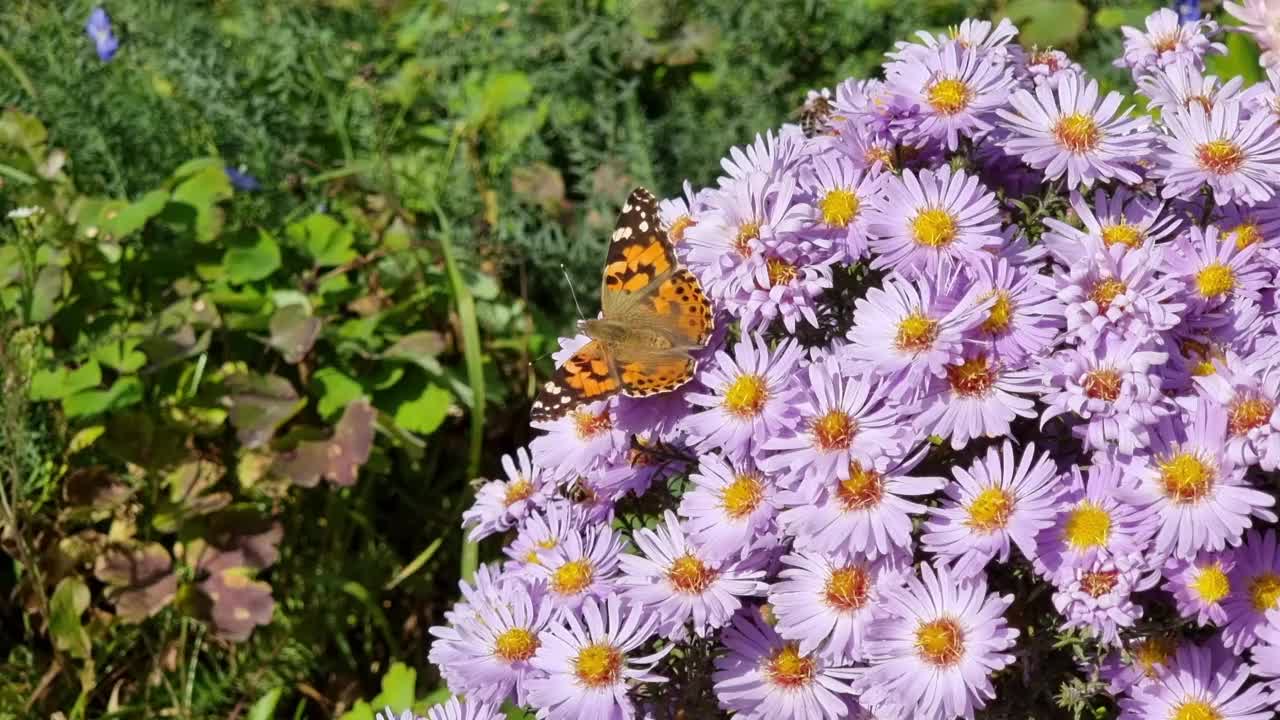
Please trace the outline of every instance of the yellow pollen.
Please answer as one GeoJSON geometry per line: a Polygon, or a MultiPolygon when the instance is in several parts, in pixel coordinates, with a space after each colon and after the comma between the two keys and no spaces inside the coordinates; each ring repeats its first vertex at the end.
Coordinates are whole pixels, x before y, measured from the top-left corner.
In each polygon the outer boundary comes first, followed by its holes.
{"type": "Polygon", "coordinates": [[[995,301],[986,320],[982,323],[981,328],[985,332],[992,335],[999,335],[1007,332],[1010,327],[1014,310],[1014,306],[1008,293],[1002,290],[997,290],[982,297],[983,301],[994,296],[995,301]]]}
{"type": "Polygon", "coordinates": [[[1204,377],[1212,375],[1216,373],[1216,367],[1211,359],[1206,359],[1200,361],[1193,366],[1192,371],[1192,376],[1204,377]]]}
{"type": "Polygon", "coordinates": [[[560,595],[570,596],[579,594],[591,585],[594,578],[594,570],[590,562],[584,558],[567,562],[555,570],[552,574],[550,585],[553,591],[560,595]]]}
{"type": "Polygon", "coordinates": [[[950,244],[955,238],[957,234],[957,224],[952,215],[945,210],[934,208],[924,210],[917,214],[911,222],[912,237],[917,244],[931,248],[941,248],[950,244]]]}
{"type": "Polygon", "coordinates": [[[1145,639],[1132,650],[1135,663],[1147,678],[1152,679],[1157,677],[1157,665],[1166,666],[1173,657],[1176,651],[1176,644],[1171,637],[1158,636],[1145,639]]]}
{"type": "Polygon", "coordinates": [[[755,222],[748,222],[740,225],[735,239],[733,244],[736,251],[743,257],[750,257],[752,253],[752,249],[749,241],[758,239],[760,230],[759,223],[755,222]]]}
{"type": "Polygon", "coordinates": [[[723,405],[731,413],[741,418],[752,418],[761,412],[769,396],[768,388],[765,379],[759,375],[747,374],[738,377],[729,387],[724,396],[723,405]]]}
{"type": "Polygon", "coordinates": [[[862,608],[867,602],[871,585],[870,575],[864,567],[854,565],[837,569],[832,572],[825,585],[824,596],[828,605],[842,611],[848,612],[862,608]]]}
{"type": "Polygon", "coordinates": [[[1083,153],[1096,147],[1100,138],[1100,132],[1098,126],[1090,116],[1078,113],[1061,117],[1054,127],[1053,132],[1060,144],[1073,153],[1083,153]]]}
{"type": "Polygon", "coordinates": [[[1273,572],[1265,572],[1252,579],[1249,589],[1250,598],[1254,609],[1261,613],[1277,607],[1278,601],[1280,601],[1280,574],[1273,572]]]}
{"type": "Polygon", "coordinates": [[[1235,276],[1231,268],[1223,263],[1216,262],[1208,265],[1197,274],[1195,280],[1197,289],[1204,298],[1211,298],[1227,294],[1235,288],[1235,276]]]}
{"type": "Polygon", "coordinates": [[[909,315],[899,322],[895,338],[895,348],[905,352],[917,353],[929,349],[938,335],[938,323],[918,312],[909,315]]]}
{"type": "Polygon", "coordinates": [[[525,562],[532,565],[542,565],[541,560],[537,552],[531,549],[525,556],[525,562]]]}
{"type": "Polygon", "coordinates": [[[623,658],[621,652],[612,646],[605,644],[594,644],[581,649],[575,660],[575,673],[580,682],[590,688],[604,687],[618,682],[622,674],[623,658]]]}
{"type": "Polygon", "coordinates": [[[885,170],[891,171],[895,170],[894,156],[891,149],[883,146],[873,146],[868,148],[865,154],[865,161],[868,166],[873,166],[877,163],[881,163],[885,170]]]}
{"type": "Polygon", "coordinates": [[[764,487],[759,477],[751,474],[739,474],[734,481],[724,489],[721,498],[721,503],[729,517],[739,519],[751,514],[757,509],[764,495],[764,487]]]}
{"type": "Polygon", "coordinates": [[[915,633],[916,637],[915,646],[920,656],[930,664],[941,667],[949,667],[958,662],[964,655],[964,631],[954,619],[942,618],[918,626],[915,633]]]}
{"type": "Polygon", "coordinates": [[[812,681],[815,668],[815,664],[813,660],[799,653],[798,644],[794,642],[787,642],[782,648],[777,651],[767,663],[766,672],[774,684],[784,688],[793,689],[809,685],[812,681]]]}
{"type": "Polygon", "coordinates": [[[1067,543],[1078,550],[1103,547],[1108,543],[1111,526],[1111,517],[1108,512],[1094,502],[1084,501],[1068,514],[1064,529],[1064,535],[1067,543]]]}
{"type": "Polygon", "coordinates": [[[1220,175],[1229,174],[1239,169],[1243,163],[1245,158],[1243,151],[1238,145],[1226,140],[1215,140],[1200,145],[1197,149],[1197,155],[1199,163],[1202,169],[1220,175]]]}
{"type": "Polygon", "coordinates": [[[858,427],[857,422],[846,413],[839,410],[832,410],[812,422],[811,429],[815,443],[819,449],[826,451],[844,449],[848,448],[857,432],[858,427]]]}
{"type": "Polygon", "coordinates": [[[1115,298],[1127,290],[1126,284],[1116,278],[1105,278],[1094,284],[1089,293],[1089,298],[1097,304],[1101,312],[1107,312],[1115,298]]]}
{"type": "Polygon", "coordinates": [[[535,542],[538,547],[545,550],[551,550],[559,546],[559,541],[555,538],[549,538],[535,542]]]}
{"type": "Polygon", "coordinates": [[[688,215],[682,215],[672,222],[667,234],[673,244],[679,244],[683,241],[685,231],[690,227],[696,225],[696,221],[688,215]]]}
{"type": "Polygon", "coordinates": [[[1228,429],[1231,435],[1245,435],[1251,430],[1267,424],[1270,420],[1274,408],[1272,403],[1260,397],[1238,397],[1233,400],[1228,409],[1228,429]]]}
{"type": "Polygon", "coordinates": [[[1005,527],[1014,509],[1014,499],[1004,489],[992,487],[981,491],[968,507],[969,518],[965,523],[969,526],[984,533],[989,533],[1005,527]]]}
{"type": "Polygon", "coordinates": [[[1262,235],[1256,223],[1252,222],[1246,222],[1237,226],[1229,235],[1234,237],[1235,241],[1235,245],[1238,250],[1242,250],[1257,243],[1262,240],[1262,235]]]}
{"type": "Polygon", "coordinates": [[[1087,396],[1093,399],[1099,399],[1109,402],[1115,401],[1120,395],[1123,384],[1123,379],[1120,373],[1113,369],[1101,368],[1088,372],[1083,379],[1082,386],[1087,396]]]}
{"type": "Polygon", "coordinates": [[[716,578],[717,574],[715,570],[708,567],[692,554],[686,554],[673,561],[667,575],[668,581],[679,591],[686,594],[700,594],[706,590],[716,578]]]}
{"type": "Polygon", "coordinates": [[[504,499],[505,505],[510,506],[516,503],[527,499],[532,496],[534,489],[532,483],[520,477],[516,482],[508,484],[504,499]]]}
{"type": "Polygon", "coordinates": [[[1159,467],[1163,489],[1166,497],[1176,504],[1184,505],[1197,503],[1207,496],[1213,487],[1215,478],[1214,469],[1199,457],[1189,452],[1181,452],[1160,462],[1159,467]]]}
{"type": "Polygon", "coordinates": [[[527,660],[534,655],[540,644],[535,634],[524,628],[512,628],[497,636],[493,653],[506,662],[511,663],[527,660]]]}
{"type": "Polygon", "coordinates": [[[1130,248],[1138,248],[1144,240],[1144,233],[1139,227],[1126,223],[1104,226],[1101,233],[1104,246],[1108,248],[1116,244],[1120,244],[1130,248]]]}
{"type": "Polygon", "coordinates": [[[842,506],[846,512],[865,509],[879,505],[883,497],[884,491],[883,483],[880,474],[873,468],[864,468],[856,461],[849,463],[849,478],[839,481],[836,488],[836,495],[842,506]]]}
{"type": "Polygon", "coordinates": [[[1222,716],[1214,707],[1203,701],[1197,700],[1192,700],[1180,704],[1176,709],[1170,720],[1222,720],[1222,716]]]}
{"type": "Polygon", "coordinates": [[[857,217],[860,209],[860,200],[851,190],[843,188],[833,188],[818,203],[823,222],[830,227],[845,227],[857,217]]]}
{"type": "Polygon", "coordinates": [[[986,355],[978,355],[959,364],[947,366],[946,371],[948,381],[955,394],[962,397],[981,397],[986,395],[995,384],[996,380],[996,370],[989,366],[986,355]]]}
{"type": "Polygon", "coordinates": [[[782,285],[787,285],[799,275],[798,270],[795,266],[779,258],[769,258],[766,262],[766,268],[771,288],[782,285]]]}
{"type": "Polygon", "coordinates": [[[954,115],[966,109],[970,103],[972,92],[964,81],[952,78],[939,80],[927,89],[927,99],[931,106],[941,115],[954,115]]]}
{"type": "Polygon", "coordinates": [[[578,409],[574,414],[574,420],[577,433],[580,439],[589,439],[607,431],[612,428],[612,423],[607,411],[603,411],[597,414],[578,409]]]}
{"type": "Polygon", "coordinates": [[[1118,580],[1118,573],[1114,571],[1090,571],[1083,574],[1080,580],[1081,586],[1091,597],[1098,598],[1105,596],[1113,590],[1118,580]]]}
{"type": "Polygon", "coordinates": [[[1199,569],[1195,579],[1191,586],[1202,601],[1208,604],[1215,604],[1225,598],[1230,592],[1230,581],[1219,562],[1214,563],[1199,569]]]}

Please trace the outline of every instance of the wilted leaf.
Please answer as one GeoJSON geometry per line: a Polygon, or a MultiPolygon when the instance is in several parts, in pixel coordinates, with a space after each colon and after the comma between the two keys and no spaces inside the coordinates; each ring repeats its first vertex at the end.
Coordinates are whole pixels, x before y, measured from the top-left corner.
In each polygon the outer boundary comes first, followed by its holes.
{"type": "Polygon", "coordinates": [[[567,206],[564,180],[559,171],[546,163],[536,162],[529,165],[516,168],[512,171],[512,191],[520,199],[541,209],[546,213],[556,215],[563,211],[567,206]]]}
{"type": "Polygon", "coordinates": [[[55,645],[59,649],[67,652],[73,657],[86,660],[91,654],[90,638],[79,620],[90,603],[90,593],[88,588],[80,577],[74,575],[62,579],[58,584],[50,600],[50,612],[49,629],[55,645]]]}
{"type": "Polygon", "coordinates": [[[401,359],[414,363],[434,374],[443,374],[443,369],[436,358],[446,347],[443,334],[435,331],[419,331],[411,333],[400,338],[382,353],[383,357],[401,359]]]}
{"type": "Polygon", "coordinates": [[[211,516],[204,536],[188,544],[186,560],[202,571],[211,572],[237,567],[259,570],[266,569],[275,563],[279,557],[278,546],[283,537],[283,527],[279,522],[250,510],[231,510],[211,516]]]}
{"type": "Polygon", "coordinates": [[[333,218],[324,214],[316,213],[290,225],[286,230],[286,234],[290,241],[312,257],[315,264],[320,267],[341,265],[353,259],[357,255],[351,248],[353,236],[349,229],[341,225],[333,218]]]}
{"type": "Polygon", "coordinates": [[[163,367],[207,351],[211,341],[212,333],[209,329],[197,336],[194,326],[184,325],[165,334],[153,336],[142,341],[141,347],[148,357],[152,369],[163,367]]]}
{"type": "Polygon", "coordinates": [[[231,568],[214,572],[198,584],[197,588],[202,598],[200,612],[211,623],[218,637],[235,642],[247,640],[254,628],[271,622],[274,606],[270,584],[252,578],[250,571],[244,568],[231,568]]]}
{"type": "Polygon", "coordinates": [[[288,380],[274,375],[243,374],[229,378],[227,383],[233,392],[226,399],[231,423],[237,430],[237,436],[241,443],[250,448],[260,447],[270,440],[280,426],[304,407],[306,403],[305,398],[300,398],[288,380]]]}
{"type": "Polygon", "coordinates": [[[276,240],[266,231],[260,229],[255,232],[245,232],[230,240],[230,247],[223,256],[222,264],[228,281],[237,284],[257,281],[269,276],[281,265],[281,254],[276,240]]]}
{"type": "Polygon", "coordinates": [[[225,468],[212,461],[198,459],[185,462],[167,474],[164,481],[168,489],[168,496],[151,520],[154,527],[163,532],[174,532],[183,518],[208,514],[226,507],[232,500],[231,494],[225,491],[207,492],[217,484],[225,473],[225,468]]]}
{"type": "Polygon", "coordinates": [[[63,485],[63,497],[68,506],[90,508],[98,510],[111,509],[122,503],[131,493],[130,487],[106,468],[101,466],[77,468],[67,476],[63,485]]]}
{"type": "Polygon", "coordinates": [[[129,622],[139,622],[153,615],[172,601],[177,592],[177,579],[172,570],[172,560],[167,550],[157,543],[130,545],[111,545],[96,560],[94,572],[96,578],[110,586],[106,596],[115,604],[120,618],[129,622]]]}
{"type": "Polygon", "coordinates": [[[314,487],[322,477],[339,486],[349,486],[355,483],[359,469],[368,459],[372,447],[375,413],[368,401],[362,399],[349,404],[335,428],[333,436],[329,440],[300,442],[293,450],[281,453],[277,469],[301,487],[314,487]]]}
{"type": "Polygon", "coordinates": [[[323,322],[318,318],[311,316],[304,305],[294,304],[278,308],[270,320],[270,344],[282,353],[287,363],[295,364],[301,361],[311,349],[319,335],[323,322]]]}

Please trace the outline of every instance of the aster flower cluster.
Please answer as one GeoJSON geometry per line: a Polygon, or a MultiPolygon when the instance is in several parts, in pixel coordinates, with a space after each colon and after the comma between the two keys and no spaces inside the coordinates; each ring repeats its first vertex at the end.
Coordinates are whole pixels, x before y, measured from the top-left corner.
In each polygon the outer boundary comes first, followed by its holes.
{"type": "MultiPolygon", "coordinates": [[[[481,719],[508,702],[547,718],[971,719],[1004,701],[1002,690],[1071,637],[1090,648],[1070,656],[1080,677],[1103,683],[1121,719],[1260,720],[1280,712],[1280,547],[1275,510],[1280,463],[1280,197],[1280,138],[1274,82],[1249,88],[1205,74],[1205,55],[1222,51],[1216,23],[1161,10],[1125,34],[1121,66],[1131,69],[1144,109],[1100,86],[1059,50],[1019,47],[1013,24],[969,20],[945,36],[924,33],[889,52],[882,80],[850,80],[809,97],[829,112],[809,132],[788,124],[728,153],[718,183],[661,203],[664,228],[717,310],[717,329],[692,382],[644,400],[617,396],[536,425],[540,435],[503,462],[507,478],[486,482],[463,519],[472,539],[501,538],[506,560],[482,567],[434,635],[430,659],[481,719]]],[[[564,339],[558,362],[586,340],[564,339]]]]}

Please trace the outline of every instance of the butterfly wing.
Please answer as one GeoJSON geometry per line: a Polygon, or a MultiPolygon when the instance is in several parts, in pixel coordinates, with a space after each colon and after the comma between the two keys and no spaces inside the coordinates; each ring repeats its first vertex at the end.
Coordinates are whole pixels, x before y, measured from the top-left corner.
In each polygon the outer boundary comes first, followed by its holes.
{"type": "Polygon", "coordinates": [[[607,398],[622,388],[619,374],[613,360],[599,341],[592,340],[581,348],[556,370],[555,376],[543,385],[531,409],[531,420],[535,422],[554,420],[563,416],[579,404],[607,398]]]}
{"type": "Polygon", "coordinates": [[[661,228],[657,199],[645,188],[636,188],[624,204],[611,238],[603,274],[601,293],[601,306],[605,319],[620,319],[630,311],[640,299],[653,291],[677,269],[677,260],[666,232],[661,228]]]}

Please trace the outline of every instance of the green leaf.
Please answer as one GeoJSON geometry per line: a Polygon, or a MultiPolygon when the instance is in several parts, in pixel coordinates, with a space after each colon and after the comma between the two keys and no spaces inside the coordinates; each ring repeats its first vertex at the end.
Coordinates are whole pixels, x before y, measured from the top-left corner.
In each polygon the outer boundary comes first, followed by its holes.
{"type": "Polygon", "coordinates": [[[69,371],[64,367],[36,371],[33,376],[29,391],[31,399],[35,401],[60,400],[72,394],[98,386],[102,380],[101,368],[96,361],[91,360],[79,368],[69,371]]]}
{"type": "Polygon", "coordinates": [[[350,403],[363,394],[363,388],[358,382],[336,368],[327,367],[319,370],[313,375],[313,382],[320,387],[320,393],[317,405],[317,411],[322,418],[328,420],[340,412],[350,403]]]}
{"type": "Polygon", "coordinates": [[[1144,19],[1159,6],[1145,2],[1135,2],[1128,6],[1122,7],[1107,7],[1101,8],[1094,14],[1094,23],[1100,28],[1107,30],[1117,30],[1124,25],[1142,27],[1144,19]]]}
{"type": "Polygon", "coordinates": [[[158,215],[163,211],[171,196],[170,192],[163,190],[155,190],[146,194],[141,198],[119,210],[105,219],[102,229],[106,234],[118,239],[140,230],[152,218],[158,215]]]}
{"type": "Polygon", "coordinates": [[[351,261],[357,254],[350,248],[354,239],[351,230],[341,225],[333,218],[324,214],[317,213],[309,216],[303,220],[293,223],[286,228],[286,235],[292,243],[309,255],[318,267],[336,266],[351,261]]]}
{"type": "Polygon", "coordinates": [[[497,73],[490,77],[484,88],[482,98],[482,117],[486,119],[506,110],[524,105],[532,95],[533,87],[527,76],[520,71],[497,73]]]}
{"type": "MultiPolygon", "coordinates": [[[[216,207],[217,203],[233,197],[233,188],[220,161],[205,159],[186,164],[174,174],[181,177],[184,170],[194,167],[201,167],[178,184],[172,194],[171,203],[190,208],[194,213],[194,227],[197,239],[202,242],[207,242],[217,236],[221,229],[223,218],[220,208],[216,207]]],[[[180,212],[178,219],[186,219],[180,212]]]]}
{"type": "Polygon", "coordinates": [[[64,281],[64,271],[62,267],[55,265],[47,265],[40,270],[33,289],[28,319],[30,323],[42,323],[50,319],[59,307],[57,300],[62,293],[64,281]]]}
{"type": "Polygon", "coordinates": [[[1227,55],[1212,55],[1206,59],[1207,70],[1226,80],[1239,76],[1243,78],[1247,85],[1258,82],[1263,78],[1259,62],[1260,55],[1257,44],[1245,35],[1238,33],[1229,33],[1226,38],[1227,55]]]}
{"type": "Polygon", "coordinates": [[[1089,16],[1088,9],[1076,0],[1014,0],[1006,6],[1004,14],[1017,24],[1020,30],[1020,40],[1024,45],[1051,46],[1059,47],[1072,44],[1087,27],[1089,16]]]}
{"type": "Polygon", "coordinates": [[[281,307],[274,313],[269,322],[270,337],[269,344],[280,352],[287,363],[296,364],[302,360],[311,349],[319,335],[323,323],[320,319],[312,316],[305,305],[295,304],[281,307]]]}
{"type": "Polygon", "coordinates": [[[120,377],[108,390],[90,390],[71,395],[62,400],[63,412],[69,417],[83,417],[120,409],[136,404],[142,400],[144,395],[144,385],[136,376],[120,377]]]}
{"type": "Polygon", "coordinates": [[[50,633],[57,648],[67,652],[74,658],[87,659],[91,653],[90,637],[81,624],[81,616],[88,607],[90,600],[90,591],[80,576],[71,575],[59,582],[50,601],[50,633]]]}
{"type": "Polygon", "coordinates": [[[382,691],[374,702],[379,706],[388,706],[394,709],[409,708],[415,700],[416,680],[416,671],[401,662],[394,662],[383,677],[381,683],[382,691]]]}
{"type": "Polygon", "coordinates": [[[277,687],[270,690],[255,702],[251,707],[247,715],[246,720],[274,720],[277,706],[283,693],[283,688],[277,687]]]}
{"type": "Polygon", "coordinates": [[[137,349],[141,341],[137,339],[131,338],[111,341],[97,347],[92,351],[91,356],[106,366],[113,369],[122,374],[131,374],[140,369],[147,362],[147,356],[137,349]]]}
{"type": "Polygon", "coordinates": [[[395,386],[389,393],[391,397],[392,415],[399,426],[412,432],[427,434],[434,432],[443,422],[447,415],[452,399],[452,394],[442,387],[426,380],[421,373],[411,373],[408,378],[395,386]]]}
{"type": "Polygon", "coordinates": [[[243,233],[236,239],[232,241],[231,246],[224,255],[222,264],[229,282],[239,284],[261,280],[271,275],[281,264],[281,254],[277,242],[267,231],[260,229],[253,233],[243,233]]]}

